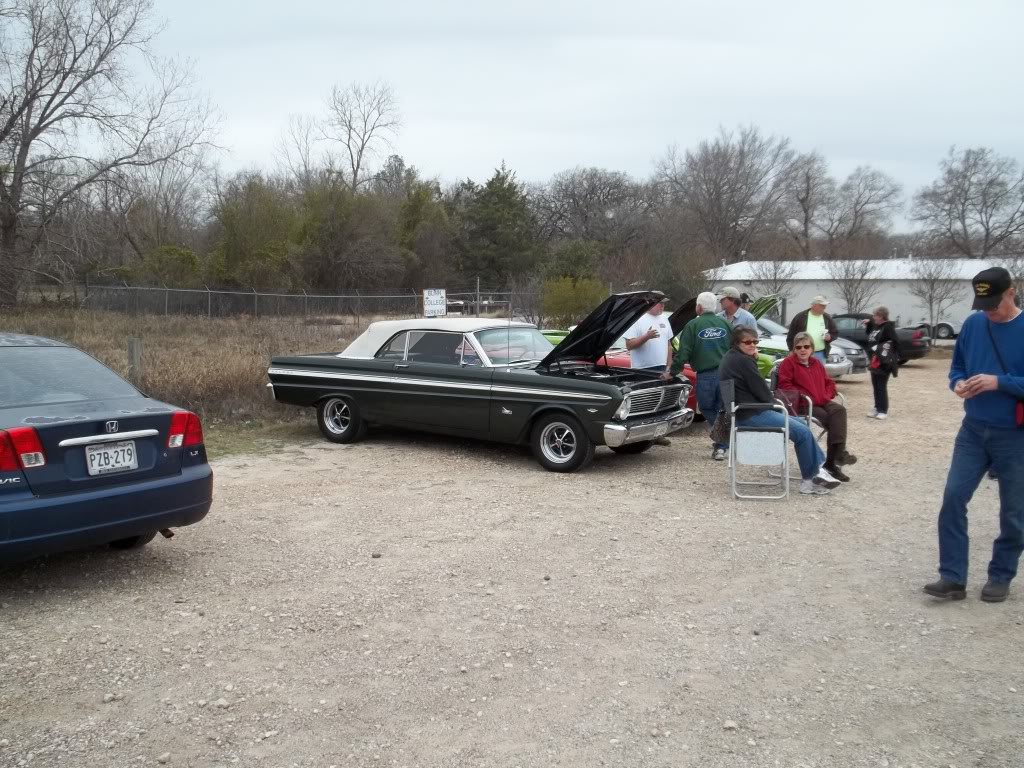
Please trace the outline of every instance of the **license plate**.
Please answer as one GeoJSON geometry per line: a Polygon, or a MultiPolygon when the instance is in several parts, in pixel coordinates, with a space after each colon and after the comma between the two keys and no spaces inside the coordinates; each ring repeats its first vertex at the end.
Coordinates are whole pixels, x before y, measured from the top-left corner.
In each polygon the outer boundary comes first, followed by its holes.
{"type": "Polygon", "coordinates": [[[127,471],[138,468],[138,459],[134,440],[90,446],[86,447],[87,470],[90,476],[94,476],[127,471]]]}
{"type": "Polygon", "coordinates": [[[655,437],[661,437],[667,434],[668,426],[665,422],[660,424],[656,425],[655,432],[655,437]]]}

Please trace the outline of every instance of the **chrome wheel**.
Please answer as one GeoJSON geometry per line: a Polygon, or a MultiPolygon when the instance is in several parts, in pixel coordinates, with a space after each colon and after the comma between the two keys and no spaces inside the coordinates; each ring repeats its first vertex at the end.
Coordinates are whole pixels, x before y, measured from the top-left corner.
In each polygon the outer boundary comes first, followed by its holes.
{"type": "Polygon", "coordinates": [[[540,437],[540,445],[541,451],[546,459],[555,464],[563,464],[571,461],[575,454],[578,446],[576,434],[569,426],[561,422],[553,422],[545,426],[540,437]]]}
{"type": "Polygon", "coordinates": [[[940,339],[947,339],[952,338],[953,335],[951,326],[940,325],[936,330],[936,337],[940,339]]]}
{"type": "Polygon", "coordinates": [[[334,399],[325,404],[323,416],[323,423],[327,430],[336,435],[342,435],[350,428],[352,421],[352,414],[349,405],[345,401],[338,399],[334,399]]]}

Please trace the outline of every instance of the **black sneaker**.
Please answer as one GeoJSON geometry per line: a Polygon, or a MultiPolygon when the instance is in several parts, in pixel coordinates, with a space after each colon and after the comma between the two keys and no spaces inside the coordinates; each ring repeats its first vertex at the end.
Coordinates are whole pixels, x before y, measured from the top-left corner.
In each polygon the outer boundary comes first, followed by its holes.
{"type": "Polygon", "coordinates": [[[928,594],[939,599],[958,600],[966,599],[966,588],[964,584],[959,584],[948,581],[943,578],[935,582],[925,585],[923,591],[928,594]]]}
{"type": "Polygon", "coordinates": [[[1009,591],[1009,583],[1000,583],[989,580],[982,589],[981,594],[981,600],[987,602],[1001,602],[1007,599],[1009,591]]]}
{"type": "Polygon", "coordinates": [[[847,465],[851,466],[857,463],[857,457],[845,450],[836,458],[835,465],[847,465]]]}
{"type": "Polygon", "coordinates": [[[850,477],[845,474],[838,466],[836,463],[832,465],[825,465],[825,469],[836,479],[843,483],[850,482],[850,477]]]}

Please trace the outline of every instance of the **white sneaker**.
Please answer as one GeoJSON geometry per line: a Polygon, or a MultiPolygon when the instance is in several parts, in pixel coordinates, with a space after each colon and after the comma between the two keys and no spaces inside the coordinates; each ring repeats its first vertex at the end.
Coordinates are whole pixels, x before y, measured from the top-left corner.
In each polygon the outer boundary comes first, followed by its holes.
{"type": "Polygon", "coordinates": [[[837,487],[840,485],[840,481],[833,476],[823,467],[821,467],[817,475],[811,478],[811,482],[817,485],[823,486],[829,489],[837,487]]]}
{"type": "Polygon", "coordinates": [[[716,461],[724,461],[727,457],[727,453],[725,449],[721,448],[717,448],[713,450],[712,458],[716,461]]]}
{"type": "Polygon", "coordinates": [[[870,409],[872,410],[865,415],[869,418],[877,418],[879,412],[875,409],[870,409]]]}
{"type": "Polygon", "coordinates": [[[831,492],[828,488],[823,485],[816,484],[813,480],[801,480],[799,489],[799,493],[809,495],[827,495],[831,492]]]}
{"type": "Polygon", "coordinates": [[[877,413],[874,418],[881,420],[883,420],[887,418],[888,417],[887,413],[877,413]]]}

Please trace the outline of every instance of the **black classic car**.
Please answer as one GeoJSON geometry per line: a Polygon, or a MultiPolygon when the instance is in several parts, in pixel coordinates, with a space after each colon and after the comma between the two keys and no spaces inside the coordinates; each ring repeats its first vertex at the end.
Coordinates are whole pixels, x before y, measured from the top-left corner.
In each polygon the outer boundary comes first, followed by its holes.
{"type": "MultiPolygon", "coordinates": [[[[901,365],[909,360],[924,358],[931,351],[931,341],[926,331],[920,328],[913,328],[905,327],[897,329],[899,361],[901,365]]],[[[868,335],[865,325],[871,319],[871,315],[866,313],[850,313],[832,316],[841,337],[856,343],[867,350],[868,346],[868,335]]]]}
{"type": "Polygon", "coordinates": [[[555,347],[532,324],[473,318],[416,319],[374,322],[342,352],[273,358],[268,373],[272,395],[278,402],[316,408],[320,431],[330,442],[347,443],[358,439],[375,424],[516,444],[529,444],[541,466],[554,472],[573,472],[591,462],[596,446],[606,445],[615,452],[633,454],[647,451],[657,438],[691,425],[695,413],[685,406],[691,386],[679,378],[663,381],[657,372],[608,367],[597,363],[611,344],[663,296],[659,292],[645,291],[610,296],[555,347]]]}

